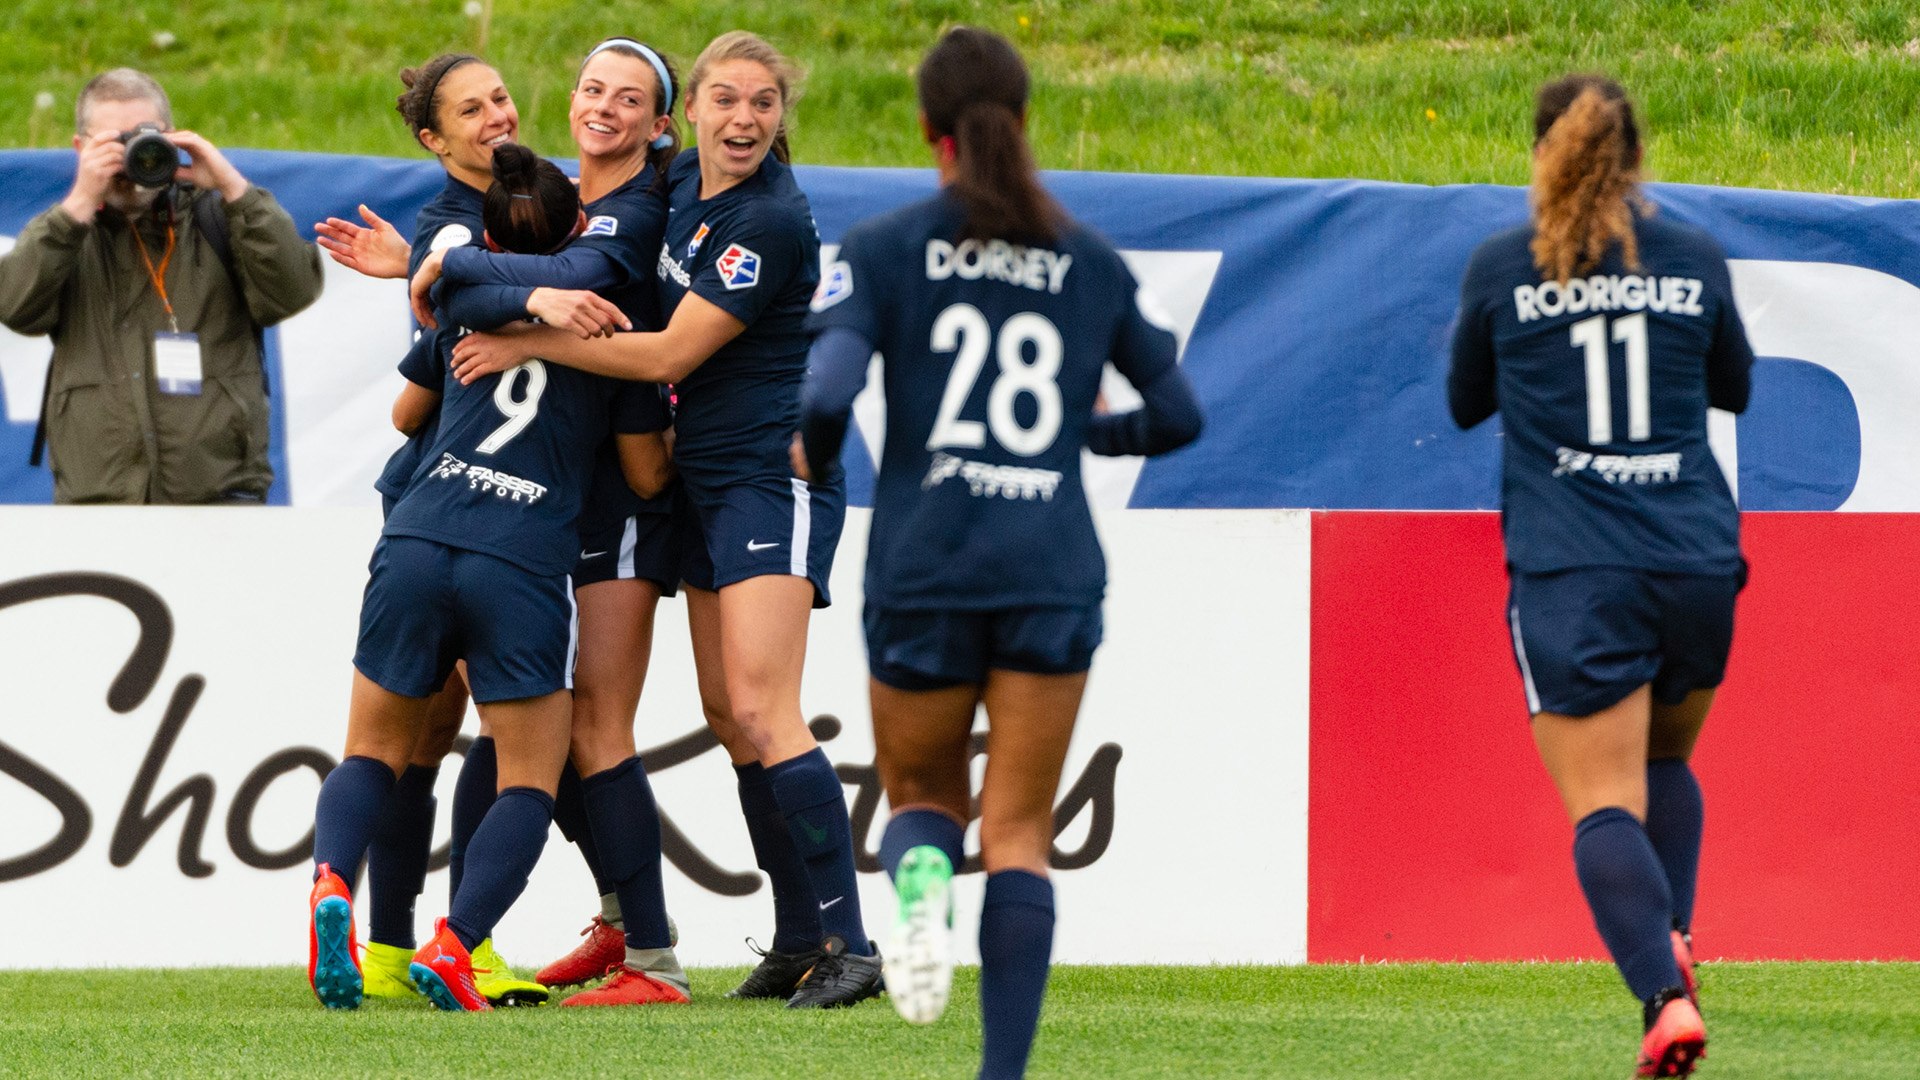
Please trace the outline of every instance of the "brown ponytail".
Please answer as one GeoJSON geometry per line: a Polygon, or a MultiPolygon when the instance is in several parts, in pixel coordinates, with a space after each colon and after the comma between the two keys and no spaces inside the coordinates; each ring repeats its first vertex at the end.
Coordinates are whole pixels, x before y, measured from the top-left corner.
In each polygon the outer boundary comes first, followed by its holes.
{"type": "Polygon", "coordinates": [[[577,188],[558,167],[521,145],[509,143],[495,148],[491,165],[494,181],[484,197],[483,220],[489,237],[505,251],[540,255],[556,250],[571,237],[581,210],[577,188]]]}
{"type": "Polygon", "coordinates": [[[1068,219],[1066,213],[1041,184],[1024,129],[1029,83],[1027,68],[1011,44],[997,34],[969,26],[950,29],[923,59],[917,78],[920,107],[933,140],[951,139],[955,175],[948,188],[967,210],[967,220],[959,239],[999,239],[1030,243],[1052,243],[1068,219]]]}
{"type": "Polygon", "coordinates": [[[1560,282],[1593,269],[1617,241],[1628,269],[1640,269],[1633,218],[1651,211],[1639,192],[1640,138],[1630,102],[1620,84],[1600,76],[1574,75],[1543,86],[1537,95],[1533,176],[1530,195],[1535,233],[1530,250],[1543,277],[1560,282]]]}

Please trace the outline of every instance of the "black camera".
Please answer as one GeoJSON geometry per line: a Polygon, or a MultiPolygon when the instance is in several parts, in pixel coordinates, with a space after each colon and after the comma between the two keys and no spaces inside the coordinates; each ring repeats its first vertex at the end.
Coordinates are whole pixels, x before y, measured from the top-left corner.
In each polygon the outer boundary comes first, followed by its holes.
{"type": "Polygon", "coordinates": [[[147,122],[136,125],[132,130],[120,133],[119,139],[126,147],[123,175],[134,184],[149,188],[164,188],[172,184],[180,162],[178,148],[163,135],[159,124],[147,122]]]}

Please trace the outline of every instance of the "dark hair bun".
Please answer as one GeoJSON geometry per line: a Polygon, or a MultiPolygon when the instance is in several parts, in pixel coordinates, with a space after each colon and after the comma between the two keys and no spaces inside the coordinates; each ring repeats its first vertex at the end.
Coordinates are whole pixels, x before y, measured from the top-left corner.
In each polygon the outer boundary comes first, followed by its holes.
{"type": "Polygon", "coordinates": [[[521,191],[531,187],[537,179],[537,168],[541,160],[539,156],[525,146],[515,143],[505,143],[495,148],[492,157],[491,171],[496,181],[511,190],[521,191]]]}

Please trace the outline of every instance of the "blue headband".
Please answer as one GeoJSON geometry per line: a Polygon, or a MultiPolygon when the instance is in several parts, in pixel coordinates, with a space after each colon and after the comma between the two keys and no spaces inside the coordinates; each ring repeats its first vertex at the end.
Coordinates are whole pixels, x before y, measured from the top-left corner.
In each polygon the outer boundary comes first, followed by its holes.
{"type": "MultiPolygon", "coordinates": [[[[582,69],[596,54],[616,46],[622,46],[638,52],[654,69],[664,93],[665,107],[662,114],[670,118],[675,102],[675,87],[665,62],[652,48],[638,41],[628,38],[612,38],[594,47],[582,63],[582,69]]],[[[665,148],[672,145],[672,134],[664,133],[650,143],[653,148],[665,148]]]]}

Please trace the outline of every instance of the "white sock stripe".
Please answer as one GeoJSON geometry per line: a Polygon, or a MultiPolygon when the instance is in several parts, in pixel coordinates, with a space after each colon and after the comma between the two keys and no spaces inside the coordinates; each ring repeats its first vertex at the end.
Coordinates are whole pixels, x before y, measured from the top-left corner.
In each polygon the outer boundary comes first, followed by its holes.
{"type": "Polygon", "coordinates": [[[796,477],[791,480],[795,500],[793,529],[790,544],[790,571],[794,576],[807,577],[811,525],[810,516],[810,491],[806,481],[796,477]]]}
{"type": "Polygon", "coordinates": [[[619,579],[632,579],[635,575],[635,554],[637,546],[637,517],[629,516],[625,521],[617,560],[616,575],[619,579]]]}
{"type": "Polygon", "coordinates": [[[1517,605],[1509,607],[1509,621],[1512,638],[1522,674],[1524,687],[1530,713],[1538,713],[1543,710],[1531,672],[1518,617],[1517,605]]]}

